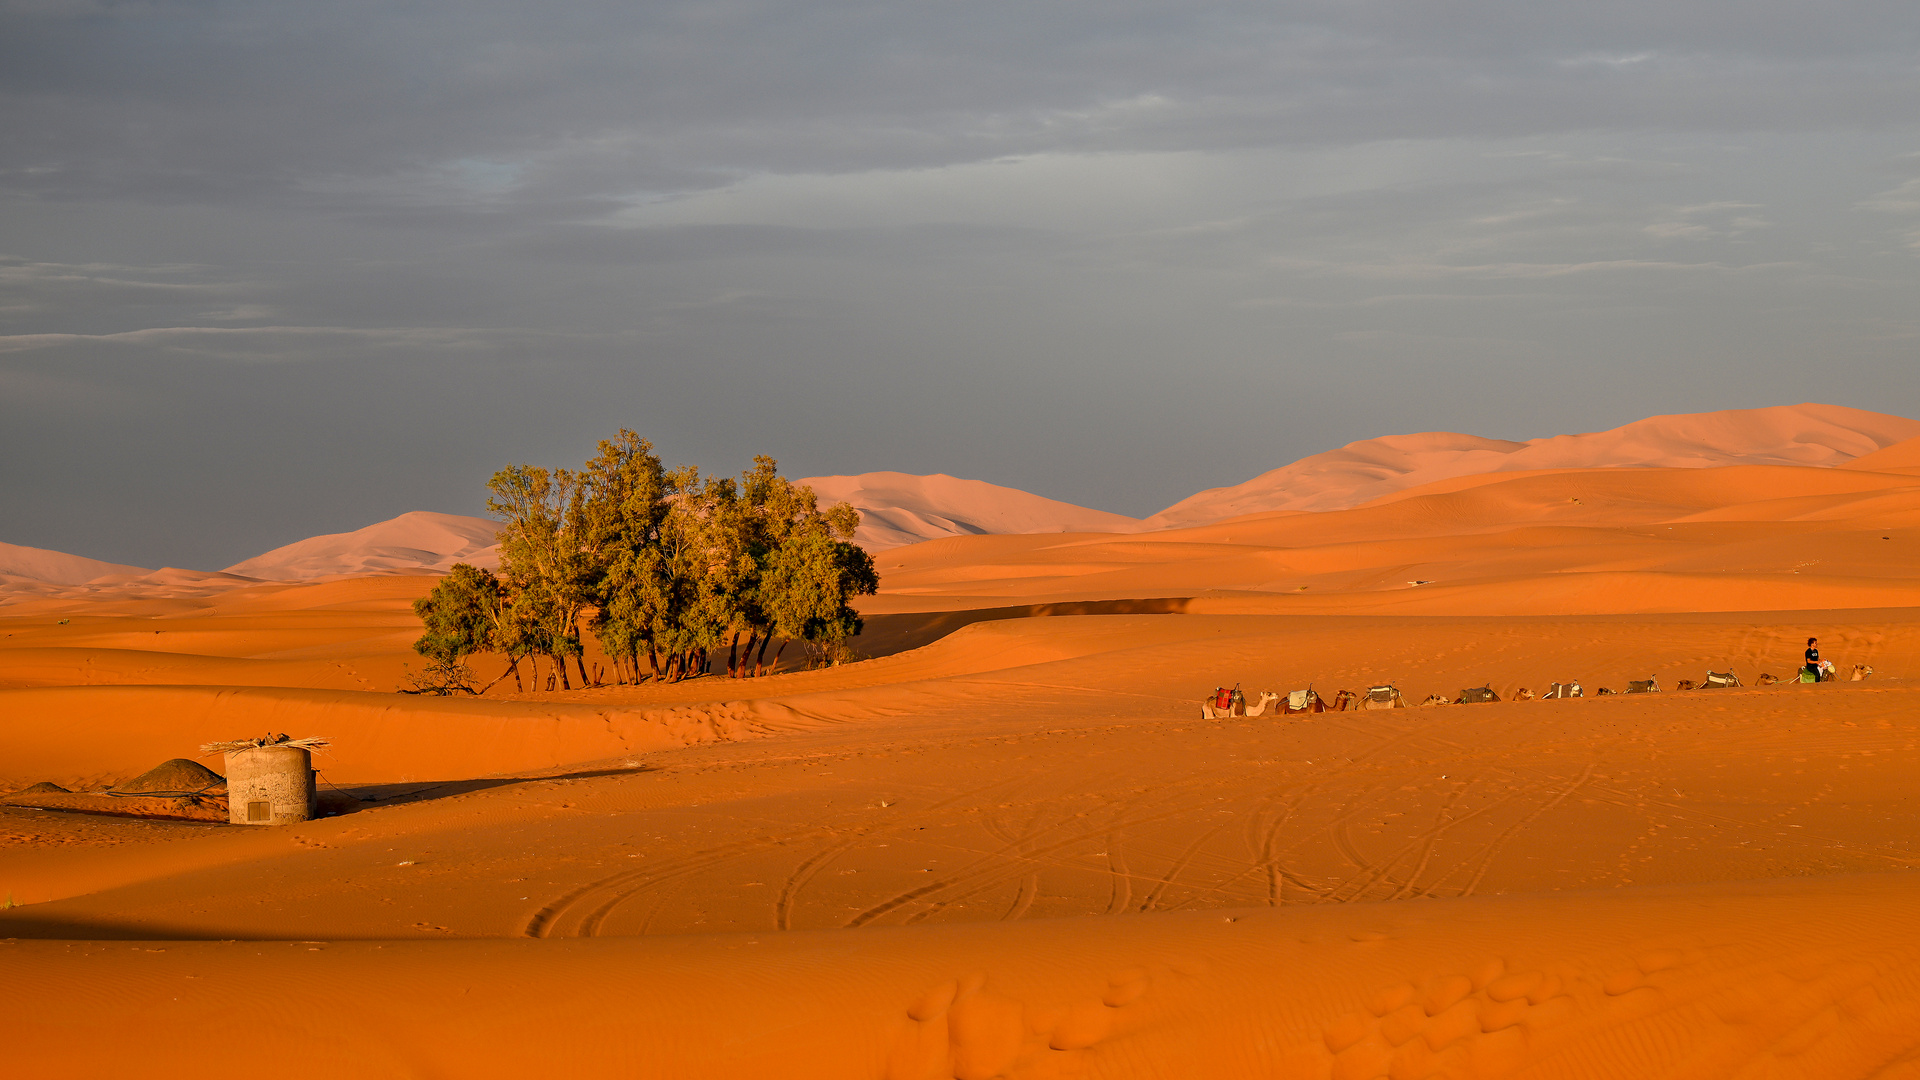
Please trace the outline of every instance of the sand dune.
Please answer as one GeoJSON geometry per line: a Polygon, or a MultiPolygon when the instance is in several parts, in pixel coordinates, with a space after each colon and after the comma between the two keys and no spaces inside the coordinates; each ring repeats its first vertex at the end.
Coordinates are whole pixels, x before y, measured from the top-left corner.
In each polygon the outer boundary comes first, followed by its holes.
{"type": "Polygon", "coordinates": [[[1915,437],[1844,463],[1841,467],[1850,469],[1901,472],[1920,471],[1920,437],[1915,437]]]}
{"type": "Polygon", "coordinates": [[[0,543],[0,583],[19,580],[61,585],[77,585],[107,577],[136,577],[152,572],[144,568],[105,562],[49,550],[4,543],[0,543]]]}
{"type": "Polygon", "coordinates": [[[226,573],[262,580],[295,581],[366,574],[443,572],[459,561],[494,568],[499,562],[493,543],[499,524],[489,519],[420,511],[415,511],[350,532],[317,536],[281,547],[226,568],[226,573]]]}
{"type": "Polygon", "coordinates": [[[813,487],[823,504],[846,501],[862,512],[862,525],[856,539],[870,550],[881,550],[943,537],[960,535],[1083,532],[1131,532],[1141,527],[1136,519],[1056,501],[1011,488],[939,474],[928,476],[879,471],[855,476],[810,477],[797,482],[813,487]]]}
{"type": "Polygon", "coordinates": [[[954,538],[888,552],[878,562],[888,587],[877,609],[895,610],[1087,599],[1116,595],[1193,596],[1219,591],[1261,595],[1275,611],[1523,614],[1913,605],[1920,580],[1920,481],[1897,473],[1782,466],[1738,466],[1714,469],[1606,469],[1485,474],[1435,482],[1347,511],[1256,515],[1203,526],[1128,536],[954,538]]]}
{"type": "MultiPolygon", "coordinates": [[[[1099,511],[980,481],[887,472],[803,479],[828,503],[848,501],[863,513],[857,540],[874,552],[955,536],[1135,532],[1185,528],[1258,513],[1346,509],[1453,478],[1510,472],[1622,467],[1701,468],[1745,463],[1829,467],[1861,459],[1860,469],[1920,469],[1920,450],[1893,444],[1920,438],[1920,421],[1836,406],[1810,405],[1653,417],[1611,431],[1518,442],[1439,432],[1380,437],[1310,457],[1236,486],[1203,491],[1145,520],[1099,511]]],[[[0,597],[90,595],[160,589],[156,595],[188,595],[256,581],[307,581],[348,575],[442,573],[457,561],[495,568],[497,523],[488,519],[419,511],[349,532],[307,538],[225,568],[226,577],[171,568],[153,571],[13,545],[0,545],[0,597]]]]}
{"type": "MultiPolygon", "coordinates": [[[[370,576],[112,591],[111,576],[0,609],[0,789],[116,785],[212,740],[278,731],[336,740],[316,761],[334,817],[270,829],[0,806],[0,977],[30,990],[0,1013],[8,1063],[37,1075],[114,1075],[205,1058],[209,1035],[272,1005],[245,1038],[286,1077],[339,1075],[979,1078],[1889,1078],[1913,1075],[1920,1056],[1919,804],[1920,444],[1792,426],[1760,463],[1708,464],[1743,428],[1655,425],[1606,448],[1639,466],[1497,468],[1390,489],[1340,511],[1271,511],[1154,532],[962,533],[885,551],[858,663],[763,677],[545,691],[533,669],[477,698],[403,696],[417,598],[435,579],[391,572],[425,556],[342,540],[313,559],[389,558],[370,576]],[[1487,685],[1506,700],[1485,705],[1201,721],[1198,700],[1218,685],[1324,694],[1393,682],[1410,701],[1487,685]],[[1860,681],[1754,686],[1758,674],[1790,675],[1807,636],[1860,681]],[[1514,700],[1569,679],[1590,692],[1578,701],[1514,700]],[[1711,670],[1737,672],[1743,688],[1676,691],[1711,670]],[[1595,695],[1651,676],[1663,693],[1595,695]]],[[[981,529],[1068,524],[1041,511],[990,520],[981,529]]],[[[1498,452],[1440,439],[1443,454],[1498,452]]]]}
{"type": "Polygon", "coordinates": [[[1145,520],[1149,529],[1198,524],[1256,512],[1338,510],[1447,478],[1493,472],[1600,467],[1707,467],[1740,464],[1834,466],[1920,435],[1920,421],[1839,406],[1804,404],[1769,408],[1652,417],[1609,431],[1515,442],[1440,432],[1369,439],[1304,459],[1238,485],[1198,493],[1145,520]]]}

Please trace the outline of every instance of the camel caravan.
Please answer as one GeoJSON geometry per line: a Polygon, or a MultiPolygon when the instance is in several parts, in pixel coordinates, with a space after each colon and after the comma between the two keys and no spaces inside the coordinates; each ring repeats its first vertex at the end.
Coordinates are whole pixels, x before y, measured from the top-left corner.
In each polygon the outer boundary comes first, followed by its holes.
{"type": "MultiPolygon", "coordinates": [[[[1370,687],[1363,693],[1340,689],[1330,702],[1311,687],[1284,695],[1262,690],[1255,705],[1248,705],[1241,687],[1219,687],[1201,702],[1201,718],[1209,720],[1270,715],[1287,716],[1322,713],[1501,702],[1503,697],[1489,685],[1461,690],[1455,699],[1435,692],[1415,706],[1410,706],[1396,685],[1389,683],[1370,687]]],[[[1709,670],[1702,680],[1681,679],[1674,686],[1675,692],[1744,687],[1734,671],[1717,672],[1709,670]]],[[[1838,670],[1828,661],[1818,669],[1818,678],[1808,669],[1784,680],[1768,673],[1758,676],[1754,686],[1763,687],[1789,682],[1839,682],[1838,670]]],[[[1622,692],[1600,686],[1594,696],[1651,694],[1662,692],[1657,676],[1642,680],[1629,680],[1622,692]]],[[[1581,682],[1550,682],[1548,690],[1536,696],[1542,701],[1585,697],[1581,682]]],[[[1875,673],[1873,667],[1856,663],[1847,681],[1863,681],[1875,673]]],[[[1508,701],[1528,701],[1537,699],[1534,691],[1521,686],[1508,701]]]]}

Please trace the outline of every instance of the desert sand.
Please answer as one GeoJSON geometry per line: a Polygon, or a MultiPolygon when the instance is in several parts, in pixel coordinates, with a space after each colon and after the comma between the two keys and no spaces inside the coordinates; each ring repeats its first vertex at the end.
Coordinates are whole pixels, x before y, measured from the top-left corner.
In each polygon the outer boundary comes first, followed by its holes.
{"type": "Polygon", "coordinates": [[[1807,458],[1798,419],[1774,431],[1775,460],[1703,465],[1680,424],[1664,448],[1642,427],[1630,467],[1542,464],[1435,477],[1336,511],[1271,510],[1162,531],[953,536],[885,551],[858,663],[751,679],[533,692],[504,681],[481,699],[398,695],[427,575],[22,593],[0,608],[0,792],[44,782],[96,791],[216,740],[275,730],[336,740],[317,760],[333,817],[275,829],[0,805],[0,973],[21,992],[0,1016],[9,1061],[25,1074],[98,1076],[266,1061],[285,1076],[1032,1077],[1920,1077],[1920,613],[1920,440],[1862,439],[1807,458]],[[1499,704],[1201,720],[1199,700],[1217,685],[1331,694],[1389,682],[1411,702],[1491,685],[1499,704]],[[1757,686],[1758,675],[1791,676],[1808,635],[1855,681],[1757,686]],[[1710,670],[1737,672],[1743,688],[1678,691],[1710,670]],[[1515,701],[1572,679],[1589,697],[1515,701]],[[1595,695],[1653,677],[1662,693],[1595,695]]]}

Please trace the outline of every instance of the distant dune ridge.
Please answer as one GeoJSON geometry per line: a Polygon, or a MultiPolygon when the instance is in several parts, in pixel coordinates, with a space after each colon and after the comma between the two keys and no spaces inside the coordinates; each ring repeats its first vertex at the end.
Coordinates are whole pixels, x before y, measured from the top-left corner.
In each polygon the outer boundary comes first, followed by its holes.
{"type": "MultiPolygon", "coordinates": [[[[805,478],[825,505],[846,500],[863,514],[857,540],[874,552],[955,536],[1066,533],[1133,533],[1192,527],[1252,514],[1342,510],[1447,479],[1506,472],[1604,467],[1697,468],[1737,465],[1788,465],[1894,471],[1920,470],[1920,420],[1834,405],[1800,405],[1650,417],[1609,431],[1514,441],[1447,432],[1430,432],[1369,438],[1305,458],[1233,486],[1202,491],[1144,520],[1088,508],[979,480],[888,472],[805,478]]],[[[304,539],[228,567],[220,574],[170,569],[154,571],[0,542],[0,595],[35,595],[131,586],[197,590],[224,588],[240,579],[299,582],[340,576],[439,573],[460,562],[497,567],[496,523],[484,518],[418,511],[352,531],[304,539]]]]}
{"type": "Polygon", "coordinates": [[[253,582],[231,575],[173,568],[154,569],[111,563],[43,549],[0,543],[0,596],[15,597],[91,595],[114,590],[133,590],[149,596],[183,595],[223,589],[253,582]]]}
{"type": "Polygon", "coordinates": [[[871,550],[881,550],[938,538],[959,535],[1082,532],[1112,533],[1138,531],[1140,520],[1058,501],[1016,489],[939,474],[924,476],[892,472],[878,472],[852,476],[811,477],[796,482],[812,487],[823,505],[846,501],[862,513],[862,524],[856,540],[871,550]]]}
{"type": "Polygon", "coordinates": [[[0,585],[10,584],[16,580],[65,585],[80,585],[106,577],[136,577],[150,572],[145,568],[105,562],[49,550],[0,542],[0,585]]]}
{"type": "Polygon", "coordinates": [[[1878,471],[1902,473],[1920,472],[1920,437],[1915,437],[1844,463],[1841,468],[1862,471],[1878,471]]]}
{"type": "Polygon", "coordinates": [[[495,540],[499,525],[488,519],[416,510],[351,532],[317,536],[281,547],[226,568],[226,573],[265,580],[296,581],[343,575],[371,575],[444,571],[460,561],[492,568],[499,564],[495,540]]]}
{"type": "Polygon", "coordinates": [[[1279,511],[1324,511],[1351,508],[1390,494],[1448,478],[1497,472],[1596,467],[1708,467],[1732,465],[1834,466],[1920,436],[1920,420],[1834,405],[1802,404],[1767,408],[1650,417],[1613,430],[1516,442],[1443,432],[1391,436],[1361,441],[1292,463],[1235,486],[1202,491],[1145,520],[1148,530],[1198,525],[1243,515],[1279,511]]]}

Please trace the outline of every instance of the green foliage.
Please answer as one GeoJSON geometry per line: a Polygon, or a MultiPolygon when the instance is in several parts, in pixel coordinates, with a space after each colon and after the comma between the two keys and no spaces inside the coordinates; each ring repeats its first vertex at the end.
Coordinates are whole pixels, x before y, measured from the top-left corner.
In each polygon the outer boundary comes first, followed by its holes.
{"type": "Polygon", "coordinates": [[[413,645],[414,651],[435,662],[456,663],[475,652],[504,651],[500,633],[507,601],[506,589],[491,572],[465,564],[456,564],[428,595],[415,601],[412,609],[422,620],[426,632],[413,645]]]}
{"type": "Polygon", "coordinates": [[[579,667],[586,633],[594,636],[623,681],[643,679],[641,658],[656,677],[679,678],[706,670],[715,649],[726,651],[728,675],[760,671],[768,645],[777,637],[834,652],[862,628],[850,598],[878,590],[872,557],[852,542],[860,515],[845,503],[821,511],[813,492],[779,476],[775,460],[761,455],[740,478],[706,477],[690,465],[667,471],[650,443],[624,428],[578,471],[519,465],[501,469],[489,482],[488,508],[502,519],[500,575],[462,565],[414,607],[427,629],[414,648],[437,665],[415,681],[420,692],[454,692],[433,687],[467,685],[455,669],[473,652],[503,652],[517,679],[519,659],[533,653],[551,658],[562,686],[569,686],[566,657],[579,667]]]}
{"type": "Polygon", "coordinates": [[[847,602],[854,595],[873,595],[879,584],[872,557],[862,548],[835,536],[824,519],[801,526],[771,552],[762,591],[775,635],[817,643],[838,643],[860,632],[863,622],[847,602]]]}

